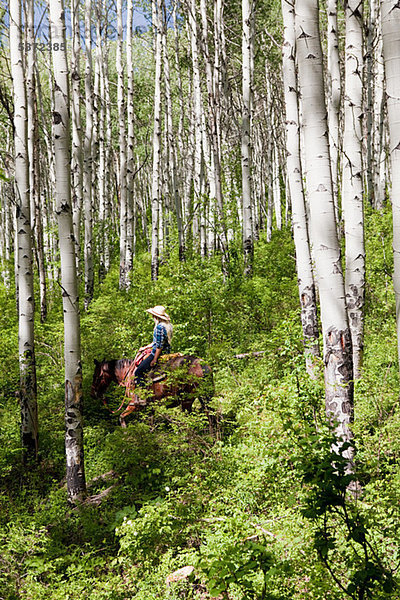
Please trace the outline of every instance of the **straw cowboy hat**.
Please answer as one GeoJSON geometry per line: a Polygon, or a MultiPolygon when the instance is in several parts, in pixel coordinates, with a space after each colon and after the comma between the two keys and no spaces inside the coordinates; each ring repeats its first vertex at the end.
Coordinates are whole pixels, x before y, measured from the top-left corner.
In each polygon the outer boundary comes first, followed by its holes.
{"type": "Polygon", "coordinates": [[[152,308],[146,309],[146,313],[147,312],[154,316],[158,318],[166,321],[170,321],[170,317],[166,312],[165,306],[157,305],[152,308]]]}

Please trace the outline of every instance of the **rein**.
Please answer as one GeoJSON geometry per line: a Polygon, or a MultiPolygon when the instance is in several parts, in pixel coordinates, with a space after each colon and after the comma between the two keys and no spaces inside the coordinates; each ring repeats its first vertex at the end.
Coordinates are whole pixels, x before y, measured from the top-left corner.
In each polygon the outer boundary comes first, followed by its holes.
{"type": "Polygon", "coordinates": [[[114,415],[124,408],[125,400],[127,399],[127,395],[125,393],[125,395],[123,398],[121,403],[116,410],[113,410],[108,406],[107,402],[103,397],[102,400],[104,405],[109,412],[113,415],[114,415]]]}
{"type": "Polygon", "coordinates": [[[106,408],[111,414],[116,414],[123,410],[123,409],[129,405],[132,400],[131,394],[134,390],[135,386],[131,384],[134,380],[136,369],[139,365],[151,352],[151,348],[149,349],[146,348],[144,351],[138,351],[132,363],[128,368],[126,373],[122,379],[119,383],[119,387],[125,387],[125,394],[118,408],[114,410],[110,408],[105,398],[103,396],[102,400],[103,404],[106,408]],[[129,377],[130,382],[128,380],[129,377]]]}

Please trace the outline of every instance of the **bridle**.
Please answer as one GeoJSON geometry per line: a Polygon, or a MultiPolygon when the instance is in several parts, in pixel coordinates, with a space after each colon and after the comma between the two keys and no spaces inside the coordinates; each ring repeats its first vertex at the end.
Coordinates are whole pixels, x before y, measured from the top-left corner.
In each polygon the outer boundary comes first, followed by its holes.
{"type": "MultiPolygon", "coordinates": [[[[132,377],[132,374],[128,371],[124,377],[118,385],[121,387],[125,387],[125,394],[118,408],[114,410],[111,409],[106,400],[104,396],[101,396],[101,399],[106,409],[112,414],[116,414],[125,409],[124,405],[126,404],[128,405],[131,399],[128,393],[129,391],[129,387],[126,382],[128,377],[132,377]]],[[[100,368],[101,368],[99,376],[99,386],[107,387],[108,385],[113,379],[112,375],[108,372],[109,380],[108,384],[105,377],[106,373],[102,364],[100,368]]],[[[99,397],[97,394],[96,392],[97,397],[99,397]]]]}

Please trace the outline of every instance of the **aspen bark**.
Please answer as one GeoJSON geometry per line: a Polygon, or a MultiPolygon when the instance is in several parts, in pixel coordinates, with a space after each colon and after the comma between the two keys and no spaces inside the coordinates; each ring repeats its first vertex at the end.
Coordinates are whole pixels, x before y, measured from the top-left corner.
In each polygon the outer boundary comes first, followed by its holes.
{"type": "Polygon", "coordinates": [[[116,64],[118,76],[117,98],[118,106],[119,140],[119,190],[120,212],[120,269],[119,288],[122,290],[127,288],[127,281],[128,275],[126,259],[127,218],[127,189],[126,182],[127,166],[126,157],[127,153],[126,148],[125,105],[124,73],[123,58],[123,29],[122,0],[117,0],[117,41],[116,64]]]}
{"type": "MultiPolygon", "coordinates": [[[[127,221],[126,246],[126,265],[127,273],[131,273],[133,266],[134,242],[135,221],[134,198],[134,184],[133,180],[134,172],[134,77],[134,63],[132,57],[132,37],[133,15],[133,0],[128,0],[127,5],[127,23],[126,46],[127,84],[127,112],[128,120],[127,143],[127,221]]],[[[130,281],[127,277],[126,284],[128,289],[130,286],[130,281]]]]}
{"type": "Polygon", "coordinates": [[[376,38],[376,21],[375,0],[369,0],[368,28],[367,35],[366,70],[367,102],[366,108],[367,118],[367,153],[366,162],[367,196],[371,205],[374,206],[374,179],[375,171],[374,167],[375,159],[373,152],[374,129],[373,125],[374,121],[374,93],[375,89],[374,74],[374,45],[376,38]]]}
{"type": "MultiPolygon", "coordinates": [[[[171,189],[175,207],[175,212],[178,234],[179,257],[180,261],[184,259],[184,242],[181,211],[181,202],[179,194],[178,176],[177,172],[176,143],[173,127],[173,117],[171,92],[170,73],[168,49],[167,38],[166,19],[165,17],[162,29],[163,62],[164,68],[165,93],[166,105],[166,114],[167,150],[167,159],[170,166],[171,182],[171,189]]],[[[162,2],[163,13],[165,13],[165,1],[162,2]]]]}
{"type": "Polygon", "coordinates": [[[381,18],[385,74],[390,147],[390,154],[392,182],[390,193],[390,198],[392,203],[393,223],[393,243],[394,265],[393,280],[396,305],[396,321],[399,364],[400,364],[400,80],[399,76],[400,66],[400,7],[397,0],[383,0],[381,4],[381,18]]]}
{"type": "Polygon", "coordinates": [[[32,239],[30,215],[29,172],[28,152],[27,109],[24,64],[21,29],[22,24],[21,15],[21,5],[19,0],[11,0],[9,5],[10,11],[10,51],[11,71],[13,80],[14,122],[15,133],[14,139],[15,191],[16,213],[16,250],[18,314],[19,328],[19,357],[20,385],[19,394],[21,414],[21,437],[24,461],[28,455],[37,457],[38,449],[38,428],[36,386],[36,373],[34,339],[34,299],[33,276],[32,239]]]}
{"type": "Polygon", "coordinates": [[[106,158],[106,147],[105,132],[106,128],[105,87],[105,67],[103,63],[106,58],[103,51],[103,42],[100,24],[102,16],[103,4],[101,0],[97,5],[96,46],[96,63],[99,76],[99,96],[97,104],[98,114],[98,169],[99,173],[98,182],[98,208],[99,230],[99,240],[97,245],[97,249],[99,260],[99,280],[102,281],[107,271],[106,264],[106,253],[109,252],[109,243],[106,235],[107,219],[107,213],[106,209],[107,203],[106,197],[107,193],[107,182],[109,175],[108,166],[106,158]]]}
{"type": "Polygon", "coordinates": [[[72,197],[74,238],[76,257],[77,271],[79,274],[80,246],[80,229],[81,213],[83,198],[83,162],[81,136],[82,138],[80,104],[81,104],[80,93],[80,83],[81,79],[80,68],[80,39],[79,12],[80,0],[71,0],[71,22],[72,36],[71,59],[71,81],[72,133],[72,159],[71,163],[72,175],[72,197]]]}
{"type": "Polygon", "coordinates": [[[10,286],[10,261],[13,248],[13,239],[15,239],[15,234],[13,228],[13,219],[11,207],[13,206],[14,195],[14,186],[8,182],[4,195],[5,201],[3,204],[3,217],[4,217],[2,230],[4,233],[4,283],[8,289],[10,286]]]}
{"type": "Polygon", "coordinates": [[[13,232],[12,219],[10,208],[12,205],[13,195],[11,189],[11,185],[7,182],[2,182],[0,186],[0,193],[3,200],[1,204],[1,221],[0,225],[1,241],[1,272],[2,280],[6,288],[10,289],[10,259],[11,253],[13,232]]]}
{"type": "MultiPolygon", "coordinates": [[[[327,417],[338,422],[336,432],[340,441],[349,441],[352,437],[350,426],[353,415],[353,374],[351,337],[348,321],[339,243],[337,235],[330,163],[322,61],[322,51],[319,30],[319,10],[317,0],[297,0],[295,21],[300,90],[302,107],[302,124],[304,133],[306,181],[310,206],[310,235],[314,249],[313,253],[320,299],[322,328],[324,343],[325,393],[327,417]]],[[[352,470],[352,453],[350,449],[344,452],[349,461],[349,470],[352,470]]]]}
{"type": "Polygon", "coordinates": [[[369,80],[369,100],[371,104],[368,114],[369,120],[368,125],[369,143],[368,147],[369,157],[367,163],[368,175],[371,169],[372,178],[368,181],[369,188],[368,193],[369,197],[373,204],[374,208],[381,210],[384,205],[386,198],[387,171],[389,171],[389,166],[387,158],[387,142],[386,101],[384,90],[384,65],[382,40],[381,21],[380,17],[381,7],[379,0],[371,0],[370,16],[371,20],[369,40],[370,44],[367,54],[371,68],[367,73],[369,80]],[[371,51],[372,57],[368,56],[371,51]]]}
{"type": "Polygon", "coordinates": [[[106,242],[104,252],[104,263],[105,271],[108,272],[111,264],[111,254],[110,252],[111,232],[113,226],[116,230],[116,225],[112,220],[116,213],[112,206],[112,199],[114,187],[112,182],[113,164],[113,158],[114,154],[112,148],[112,126],[111,109],[108,58],[108,51],[105,47],[103,66],[103,74],[105,113],[106,124],[105,125],[105,143],[104,156],[106,172],[104,194],[105,192],[104,217],[104,235],[106,242]]]}
{"type": "Polygon", "coordinates": [[[300,156],[300,140],[298,102],[297,79],[295,61],[295,26],[294,3],[287,0],[282,0],[282,11],[284,26],[284,39],[282,51],[284,93],[286,112],[286,139],[288,180],[291,198],[293,231],[296,253],[296,263],[301,314],[307,370],[311,377],[315,377],[315,371],[314,358],[319,355],[318,336],[318,323],[315,288],[313,274],[307,222],[300,156]]]}
{"type": "MultiPolygon", "coordinates": [[[[179,29],[178,31],[177,10],[178,0],[174,0],[173,9],[173,26],[175,46],[175,70],[177,79],[178,87],[179,116],[178,133],[178,138],[179,158],[183,161],[184,151],[184,130],[185,110],[183,94],[182,76],[180,64],[179,29]]],[[[184,231],[183,236],[184,238],[184,231]]]]}
{"type": "Polygon", "coordinates": [[[198,33],[197,16],[198,12],[196,4],[196,0],[190,0],[189,13],[189,20],[193,82],[192,90],[193,96],[194,146],[194,167],[193,178],[194,196],[192,210],[192,217],[193,223],[192,230],[193,244],[197,244],[198,230],[199,209],[201,202],[201,183],[202,161],[202,100],[200,70],[198,48],[198,33]]]}
{"type": "MultiPolygon", "coordinates": [[[[218,233],[222,254],[222,270],[225,278],[228,274],[228,238],[222,189],[221,156],[219,108],[219,87],[215,79],[215,64],[213,72],[208,41],[207,9],[205,0],[200,0],[200,8],[202,23],[202,42],[205,64],[208,102],[207,113],[210,132],[210,143],[212,159],[211,164],[213,171],[213,191],[215,195],[215,203],[218,219],[218,233]]],[[[191,0],[190,16],[191,20],[191,34],[193,69],[197,68],[198,60],[197,40],[198,36],[196,17],[196,0],[191,0]]],[[[200,110],[200,121],[202,121],[202,114],[203,110],[201,94],[201,85],[200,78],[194,77],[194,88],[199,97],[195,101],[195,115],[200,110]]],[[[218,51],[216,47],[215,52],[215,60],[219,61],[218,51]]],[[[217,30],[214,23],[214,29],[215,43],[217,30]]],[[[221,6],[220,20],[223,19],[221,6]]],[[[214,10],[214,19],[216,14],[214,10]]]]}
{"type": "Polygon", "coordinates": [[[339,138],[339,122],[341,95],[341,84],[340,61],[338,39],[337,6],[337,0],[328,0],[327,7],[328,29],[327,39],[328,49],[327,57],[328,107],[329,142],[334,198],[336,219],[338,223],[338,176],[339,138]]]}
{"type": "Polygon", "coordinates": [[[92,218],[92,162],[93,108],[92,67],[91,38],[91,21],[92,5],[91,0],[85,0],[85,51],[86,57],[85,80],[85,110],[86,120],[84,142],[83,182],[84,202],[84,269],[85,291],[84,304],[86,311],[93,297],[94,279],[93,261],[92,218]]]}
{"type": "Polygon", "coordinates": [[[359,378],[361,374],[363,347],[365,280],[365,263],[363,195],[362,156],[362,121],[363,117],[362,102],[363,40],[362,5],[356,0],[347,0],[345,5],[346,23],[345,61],[344,120],[343,151],[342,199],[342,208],[344,216],[346,272],[345,283],[346,299],[353,350],[353,374],[355,379],[359,378]]]}
{"type": "Polygon", "coordinates": [[[46,319],[47,310],[45,264],[44,258],[42,217],[40,203],[40,191],[41,183],[40,179],[39,156],[40,148],[39,144],[35,68],[36,55],[35,46],[34,17],[34,0],[27,0],[25,5],[26,25],[26,38],[29,50],[26,59],[26,78],[28,126],[29,183],[32,238],[32,244],[38,270],[40,297],[40,305],[41,323],[46,319]]]}
{"type": "Polygon", "coordinates": [[[152,0],[153,4],[153,16],[155,20],[153,24],[155,31],[155,80],[154,103],[153,155],[152,182],[152,197],[151,202],[152,224],[151,257],[151,277],[153,281],[158,280],[159,260],[159,239],[160,199],[160,175],[161,153],[161,99],[162,55],[161,6],[161,0],[152,0]]]}
{"type": "Polygon", "coordinates": [[[70,146],[69,92],[63,0],[50,0],[49,5],[50,11],[49,16],[52,33],[52,57],[55,85],[53,119],[53,131],[55,155],[56,181],[56,210],[58,222],[60,255],[61,261],[61,282],[64,318],[65,401],[65,416],[66,430],[65,437],[67,488],[69,500],[75,502],[83,498],[86,492],[84,465],[82,414],[82,377],[80,331],[80,317],[72,218],[71,191],[70,146]]]}
{"type": "Polygon", "coordinates": [[[273,196],[275,215],[276,222],[276,226],[277,230],[282,230],[282,218],[281,201],[280,178],[279,166],[277,149],[275,144],[273,145],[272,162],[272,176],[273,196]]]}
{"type": "Polygon", "coordinates": [[[243,217],[243,242],[244,262],[245,266],[244,271],[246,275],[250,275],[252,271],[253,253],[254,253],[253,242],[252,201],[252,173],[251,122],[251,96],[252,92],[251,61],[252,30],[251,26],[252,18],[253,4],[252,0],[242,0],[242,92],[243,98],[242,119],[241,142],[242,189],[243,217]]]}

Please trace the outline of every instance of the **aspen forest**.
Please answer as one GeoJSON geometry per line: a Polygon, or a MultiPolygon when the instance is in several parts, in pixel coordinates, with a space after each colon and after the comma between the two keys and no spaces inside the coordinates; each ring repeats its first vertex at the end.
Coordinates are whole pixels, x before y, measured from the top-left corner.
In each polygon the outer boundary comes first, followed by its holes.
{"type": "Polygon", "coordinates": [[[0,600],[335,600],[400,599],[400,4],[393,0],[0,0],[0,600]]]}

